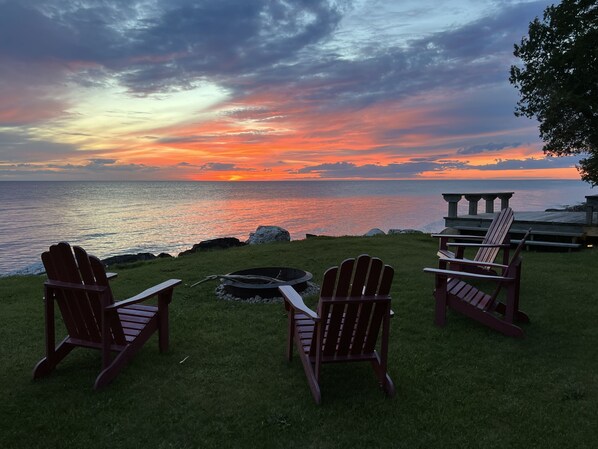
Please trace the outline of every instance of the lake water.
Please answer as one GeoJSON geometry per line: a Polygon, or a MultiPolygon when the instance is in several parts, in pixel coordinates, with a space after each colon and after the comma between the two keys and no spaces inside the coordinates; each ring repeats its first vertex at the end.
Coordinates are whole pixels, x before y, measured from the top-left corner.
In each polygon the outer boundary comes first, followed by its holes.
{"type": "MultiPolygon", "coordinates": [[[[323,235],[362,235],[372,228],[389,229],[417,229],[435,233],[443,228],[443,218],[447,213],[447,204],[440,194],[444,192],[478,192],[515,191],[510,204],[516,210],[539,210],[584,202],[584,196],[597,193],[581,181],[542,180],[515,181],[368,181],[185,182],[0,182],[0,274],[33,272],[41,267],[38,256],[54,242],[65,241],[82,246],[100,258],[121,254],[143,252],[176,254],[203,240],[219,237],[236,237],[243,241],[260,225],[277,225],[289,230],[292,239],[303,239],[307,233],[323,235]]],[[[467,213],[467,201],[461,200],[459,213],[467,213]]]]}

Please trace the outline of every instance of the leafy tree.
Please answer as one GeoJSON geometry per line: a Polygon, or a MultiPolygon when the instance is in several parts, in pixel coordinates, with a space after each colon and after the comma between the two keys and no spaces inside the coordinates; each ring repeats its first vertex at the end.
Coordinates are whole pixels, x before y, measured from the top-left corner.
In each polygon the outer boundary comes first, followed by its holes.
{"type": "Polygon", "coordinates": [[[563,0],[560,4],[547,7],[544,11],[543,20],[537,18],[529,24],[529,35],[523,38],[520,44],[515,46],[514,55],[523,61],[523,67],[511,66],[510,81],[521,93],[515,112],[517,116],[535,117],[540,123],[539,131],[544,143],[543,151],[550,156],[563,156],[581,154],[586,156],[577,167],[582,179],[593,186],[598,185],[598,0],[563,0]]]}

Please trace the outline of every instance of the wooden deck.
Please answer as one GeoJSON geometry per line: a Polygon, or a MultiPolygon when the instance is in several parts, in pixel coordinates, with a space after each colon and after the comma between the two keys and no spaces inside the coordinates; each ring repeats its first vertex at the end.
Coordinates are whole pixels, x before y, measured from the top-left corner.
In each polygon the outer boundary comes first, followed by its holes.
{"type": "MultiPolygon", "coordinates": [[[[550,211],[522,212],[514,212],[514,220],[509,233],[512,242],[518,242],[517,238],[531,230],[531,235],[526,246],[542,246],[567,249],[581,248],[585,242],[598,241],[598,195],[586,196],[585,212],[550,211]]],[[[442,193],[443,198],[448,204],[448,214],[445,218],[445,226],[451,228],[468,233],[484,234],[495,216],[495,200],[500,198],[500,209],[509,208],[509,200],[515,192],[463,192],[461,193],[442,193]],[[469,203],[468,214],[464,215],[458,215],[458,204],[463,198],[469,203]],[[485,213],[478,213],[480,200],[484,200],[485,208],[485,213]]]]}
{"type": "MultiPolygon", "coordinates": [[[[537,211],[537,212],[514,212],[515,220],[510,231],[511,238],[516,242],[518,237],[531,228],[532,234],[527,246],[547,246],[567,248],[580,248],[587,238],[594,239],[598,237],[598,225],[587,225],[586,212],[566,212],[562,211],[548,212],[537,211]]],[[[485,232],[494,217],[493,213],[480,213],[473,215],[460,215],[456,217],[445,217],[445,226],[468,232],[485,232]]],[[[598,223],[598,213],[594,212],[593,223],[598,223]]]]}

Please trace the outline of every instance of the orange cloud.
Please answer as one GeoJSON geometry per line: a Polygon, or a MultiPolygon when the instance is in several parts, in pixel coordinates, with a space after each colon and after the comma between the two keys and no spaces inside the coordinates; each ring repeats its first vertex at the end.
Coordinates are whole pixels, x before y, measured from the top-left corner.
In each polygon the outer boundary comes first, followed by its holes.
{"type": "Polygon", "coordinates": [[[503,161],[526,161],[543,157],[538,144],[498,143],[514,137],[506,130],[479,131],[467,128],[466,118],[447,114],[443,108],[451,99],[429,95],[401,101],[388,101],[351,109],[327,108],[319,101],[317,106],[299,92],[286,91],[284,95],[276,91],[254,93],[241,99],[220,102],[193,115],[194,119],[159,127],[139,127],[133,132],[125,128],[105,129],[105,137],[89,136],[79,142],[84,151],[78,151],[72,160],[84,161],[89,153],[95,157],[116,159],[116,165],[140,165],[157,168],[151,175],[159,179],[216,180],[256,180],[317,179],[327,176],[338,178],[346,172],[309,169],[344,162],[351,164],[346,179],[386,179],[413,179],[538,178],[579,178],[576,168],[501,169],[497,167],[487,168],[503,161]],[[402,167],[395,172],[384,167],[402,167]]]}

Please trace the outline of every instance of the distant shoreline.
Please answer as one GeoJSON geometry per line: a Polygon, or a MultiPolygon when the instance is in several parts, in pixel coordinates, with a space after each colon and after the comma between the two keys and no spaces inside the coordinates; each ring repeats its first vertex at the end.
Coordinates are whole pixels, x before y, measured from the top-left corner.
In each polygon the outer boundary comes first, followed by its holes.
{"type": "Polygon", "coordinates": [[[332,178],[322,179],[305,178],[303,179],[256,180],[239,180],[235,181],[223,180],[179,180],[175,179],[171,180],[91,180],[87,179],[75,180],[28,180],[22,179],[16,180],[4,179],[0,179],[0,183],[9,182],[53,183],[220,183],[227,184],[250,183],[289,183],[298,182],[302,183],[309,182],[354,182],[358,183],[365,182],[402,182],[406,181],[413,182],[459,183],[468,182],[503,182],[507,183],[516,182],[550,182],[554,181],[559,182],[575,182],[586,183],[577,178],[516,178],[506,179],[502,178],[492,179],[430,179],[416,178],[394,179],[338,179],[332,178]]]}

